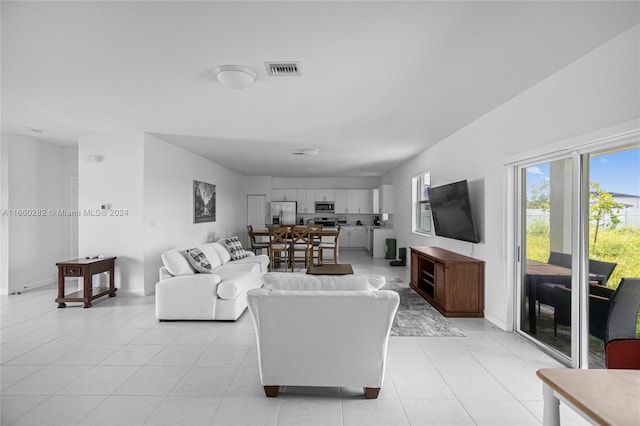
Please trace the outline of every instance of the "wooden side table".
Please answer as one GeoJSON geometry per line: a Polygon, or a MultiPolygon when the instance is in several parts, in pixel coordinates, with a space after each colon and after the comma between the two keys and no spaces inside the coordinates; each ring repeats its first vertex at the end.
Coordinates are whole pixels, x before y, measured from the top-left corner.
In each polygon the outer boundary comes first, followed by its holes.
{"type": "Polygon", "coordinates": [[[114,298],[117,290],[114,285],[114,267],[116,257],[107,257],[105,258],[79,258],[57,263],[58,271],[58,296],[55,301],[58,303],[58,308],[62,308],[66,307],[66,302],[84,302],[84,308],[88,308],[92,306],[91,300],[107,295],[114,298]],[[65,295],[65,277],[83,277],[83,290],[65,295]],[[96,294],[93,294],[92,281],[92,276],[104,272],[109,272],[109,287],[102,287],[98,288],[96,294]]]}

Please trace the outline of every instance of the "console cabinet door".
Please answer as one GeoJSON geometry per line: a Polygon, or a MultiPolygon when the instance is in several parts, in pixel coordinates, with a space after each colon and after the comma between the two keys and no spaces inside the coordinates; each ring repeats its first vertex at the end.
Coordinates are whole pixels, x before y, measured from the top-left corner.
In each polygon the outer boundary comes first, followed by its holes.
{"type": "Polygon", "coordinates": [[[445,299],[445,290],[446,286],[445,281],[445,269],[444,265],[439,263],[435,263],[435,276],[434,281],[435,285],[434,298],[439,304],[446,306],[445,299]]]}

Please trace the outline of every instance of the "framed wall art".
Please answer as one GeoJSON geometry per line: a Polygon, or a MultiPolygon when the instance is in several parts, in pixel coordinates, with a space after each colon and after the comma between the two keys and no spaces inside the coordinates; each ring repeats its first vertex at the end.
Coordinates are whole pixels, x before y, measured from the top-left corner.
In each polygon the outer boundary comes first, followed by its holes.
{"type": "Polygon", "coordinates": [[[216,186],[212,184],[193,180],[194,223],[212,222],[216,220],[216,186]]]}

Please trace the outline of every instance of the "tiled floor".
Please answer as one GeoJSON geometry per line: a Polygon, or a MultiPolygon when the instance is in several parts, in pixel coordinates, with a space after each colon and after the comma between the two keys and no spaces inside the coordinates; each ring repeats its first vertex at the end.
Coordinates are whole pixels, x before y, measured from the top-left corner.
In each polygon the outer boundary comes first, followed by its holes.
{"type": "MultiPolygon", "coordinates": [[[[535,425],[541,423],[542,410],[541,384],[534,374],[539,367],[559,367],[556,362],[513,333],[505,333],[483,319],[451,319],[453,323],[464,331],[467,337],[392,337],[389,346],[386,379],[378,400],[364,400],[361,389],[341,388],[286,388],[277,399],[266,399],[259,381],[253,327],[248,311],[236,322],[156,322],[153,296],[100,298],[90,310],[73,303],[65,309],[56,309],[54,287],[47,287],[1,298],[1,393],[1,425],[79,424],[84,425],[345,425],[535,425]]],[[[408,280],[408,268],[390,268],[383,259],[373,260],[365,251],[344,250],[341,261],[352,263],[356,272],[378,274],[408,280]]],[[[585,424],[575,413],[563,408],[561,412],[563,424],[585,424]]]]}

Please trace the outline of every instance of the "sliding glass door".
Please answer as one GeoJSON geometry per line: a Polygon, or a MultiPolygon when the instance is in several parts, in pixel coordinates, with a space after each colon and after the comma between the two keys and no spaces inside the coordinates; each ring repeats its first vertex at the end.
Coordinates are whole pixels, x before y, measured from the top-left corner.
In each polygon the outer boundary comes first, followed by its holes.
{"type": "MultiPolygon", "coordinates": [[[[604,368],[604,355],[611,299],[622,278],[640,276],[640,145],[635,143],[621,147],[576,151],[544,161],[527,163],[517,166],[518,210],[516,269],[518,273],[517,330],[574,367],[604,368]]],[[[636,317],[636,335],[640,330],[640,319],[636,317]]]]}
{"type": "Polygon", "coordinates": [[[572,198],[574,162],[573,158],[563,158],[555,160],[521,167],[521,186],[522,190],[521,211],[522,223],[520,253],[522,276],[520,306],[520,330],[545,345],[570,359],[572,355],[571,296],[573,289],[578,288],[573,284],[572,261],[573,257],[572,242],[572,219],[574,210],[572,198]],[[569,327],[556,327],[560,321],[569,327]]]}

